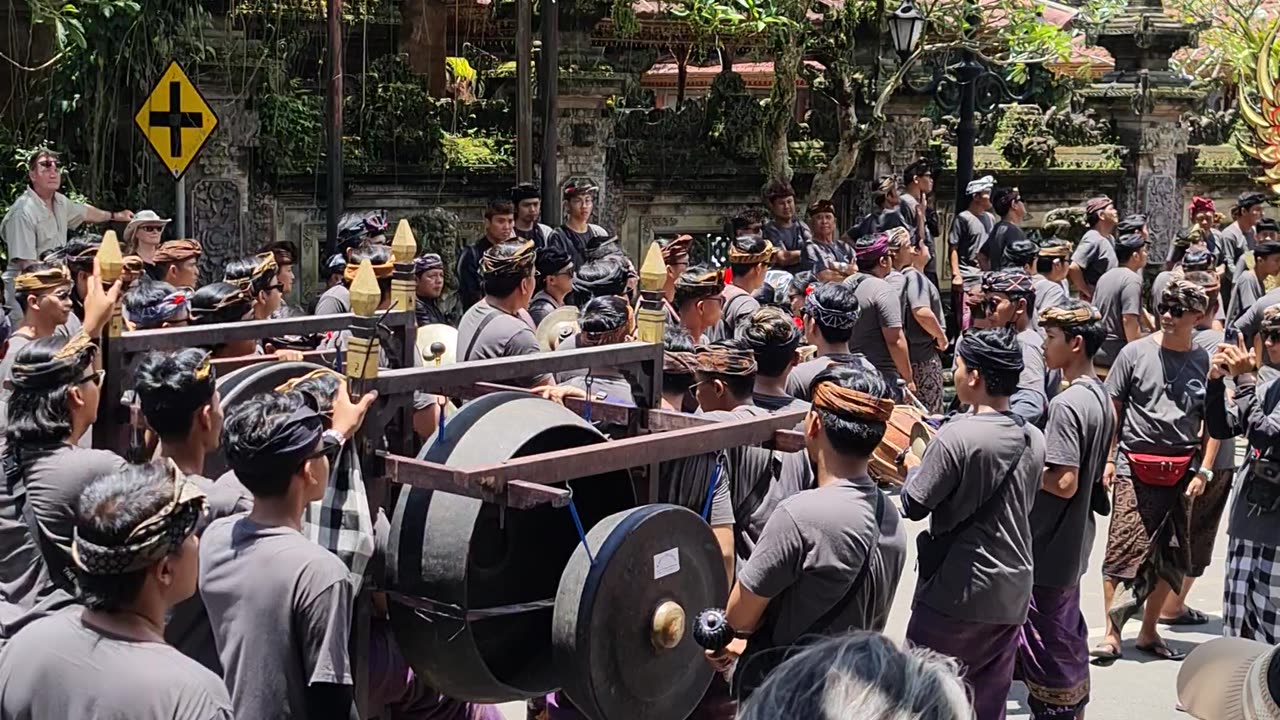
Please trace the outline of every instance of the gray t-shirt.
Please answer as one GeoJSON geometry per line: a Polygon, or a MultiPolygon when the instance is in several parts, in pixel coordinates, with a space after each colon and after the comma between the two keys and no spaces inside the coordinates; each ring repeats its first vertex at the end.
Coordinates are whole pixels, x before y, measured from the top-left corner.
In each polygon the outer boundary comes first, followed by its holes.
{"type": "Polygon", "coordinates": [[[939,290],[924,274],[913,268],[904,268],[899,275],[903,278],[903,325],[908,344],[909,354],[911,362],[916,363],[930,359],[938,354],[932,336],[927,333],[916,319],[914,313],[918,309],[925,308],[931,310],[945,332],[945,316],[939,290]]]}
{"type": "Polygon", "coordinates": [[[956,214],[951,227],[950,242],[952,248],[956,250],[962,278],[966,280],[971,280],[981,275],[978,259],[979,252],[985,244],[988,236],[995,223],[995,217],[990,213],[984,213],[980,216],[975,216],[968,209],[956,214]]]}
{"type": "Polygon", "coordinates": [[[756,595],[770,599],[764,625],[774,645],[787,645],[810,633],[834,635],[853,630],[881,631],[885,626],[906,558],[906,532],[901,518],[868,476],[838,481],[798,493],[780,503],[769,519],[749,560],[738,574],[743,586],[756,595]],[[822,628],[813,626],[844,599],[867,561],[871,563],[857,592],[849,600],[847,606],[822,628]],[[878,527],[876,521],[877,499],[884,505],[878,527]]]}
{"type": "Polygon", "coordinates": [[[1227,227],[1221,230],[1217,238],[1219,247],[1217,254],[1229,273],[1234,274],[1237,262],[1246,253],[1254,248],[1256,235],[1256,230],[1242,231],[1237,222],[1233,222],[1227,227]]]}
{"type": "Polygon", "coordinates": [[[1064,305],[1070,298],[1061,283],[1052,281],[1042,275],[1037,274],[1032,277],[1033,289],[1035,293],[1035,308],[1031,318],[1031,325],[1038,327],[1040,313],[1046,310],[1064,305]]]}
{"type": "Polygon", "coordinates": [[[317,301],[313,315],[343,314],[351,312],[350,291],[345,285],[340,283],[324,291],[317,301]]]}
{"type": "Polygon", "coordinates": [[[1025,420],[1038,426],[1042,426],[1043,417],[1047,408],[1048,396],[1046,390],[1046,371],[1043,348],[1043,338],[1037,330],[1029,327],[1016,335],[1022,350],[1024,367],[1020,374],[1016,391],[1010,399],[1010,410],[1025,420]]]}
{"type": "Polygon", "coordinates": [[[1199,346],[1185,352],[1164,349],[1153,335],[1126,345],[1110,369],[1106,382],[1111,398],[1125,407],[1118,435],[1117,475],[1130,476],[1126,452],[1168,454],[1191,451],[1200,446],[1210,356],[1199,346]]]}
{"type": "Polygon", "coordinates": [[[7,382],[11,376],[12,368],[20,351],[34,341],[26,335],[16,334],[11,334],[8,339],[8,343],[4,358],[0,362],[0,453],[4,451],[7,441],[5,436],[7,429],[7,413],[8,403],[11,392],[7,382]]]}
{"type": "Polygon", "coordinates": [[[1244,268],[1234,279],[1226,317],[1226,323],[1234,323],[1245,311],[1253,306],[1264,294],[1264,289],[1255,272],[1244,268]]]}
{"type": "MultiPolygon", "coordinates": [[[[489,306],[484,299],[467,309],[459,325],[458,334],[458,362],[466,361],[538,354],[541,349],[534,332],[531,320],[525,311],[516,316],[489,306]],[[485,321],[488,315],[495,315],[491,320],[485,321]]],[[[515,385],[530,387],[545,379],[550,382],[550,376],[537,376],[503,381],[515,385]]]]}
{"type": "Polygon", "coordinates": [[[1103,235],[1096,230],[1090,229],[1084,233],[1071,258],[1071,262],[1081,268],[1085,282],[1091,286],[1095,286],[1106,272],[1117,267],[1119,263],[1115,253],[1114,244],[1111,238],[1103,235]]]}
{"type": "Polygon", "coordinates": [[[1105,385],[1097,379],[1077,379],[1050,402],[1045,433],[1046,454],[1045,461],[1049,466],[1076,467],[1078,489],[1070,499],[1064,499],[1042,490],[1037,493],[1030,518],[1033,535],[1034,579],[1037,586],[1067,588],[1077,586],[1087,567],[1093,544],[1095,524],[1091,506],[1092,492],[1105,492],[1100,484],[1115,426],[1115,413],[1105,385]]]}
{"type": "Polygon", "coordinates": [[[836,355],[815,357],[796,366],[788,377],[786,387],[788,394],[801,400],[810,401],[810,387],[814,379],[824,370],[834,364],[849,364],[856,363],[865,368],[873,368],[869,361],[862,355],[858,353],[841,353],[836,355]]]}
{"type": "Polygon", "coordinates": [[[936,257],[934,239],[927,220],[924,225],[924,238],[918,238],[918,225],[919,201],[913,196],[905,192],[900,195],[899,211],[914,240],[922,240],[931,249],[931,257],[936,257]]]}
{"type": "Polygon", "coordinates": [[[810,402],[789,395],[783,396],[768,395],[757,392],[753,394],[753,401],[755,405],[773,413],[783,413],[810,409],[810,402]]]}
{"type": "Polygon", "coordinates": [[[1000,412],[961,416],[943,426],[927,448],[919,466],[909,474],[903,490],[912,502],[931,508],[930,532],[943,535],[974,514],[1000,487],[1010,469],[1016,464],[1013,477],[987,518],[972,524],[952,540],[944,562],[932,577],[918,585],[914,601],[955,619],[994,624],[1019,625],[1025,621],[1033,583],[1032,538],[1029,516],[1042,479],[1045,457],[1045,438],[1035,426],[1019,427],[1013,418],[1000,412]]]}
{"type": "Polygon", "coordinates": [[[78,610],[70,610],[37,621],[17,636],[0,655],[0,716],[9,719],[95,718],[105,720],[232,720],[232,704],[220,678],[165,643],[126,639],[85,625],[78,610]]]}
{"type": "Polygon", "coordinates": [[[759,303],[752,295],[736,285],[727,284],[721,295],[724,301],[722,318],[717,324],[708,329],[706,334],[709,341],[716,341],[735,337],[737,328],[743,323],[749,320],[760,307],[759,303]]]}
{"type": "Polygon", "coordinates": [[[1280,303],[1280,286],[1266,293],[1242,313],[1234,323],[1236,327],[1251,345],[1254,337],[1260,332],[1262,319],[1266,309],[1280,303]]]}
{"type": "Polygon", "coordinates": [[[789,251],[801,251],[798,265],[793,267],[794,272],[812,270],[812,267],[807,266],[808,254],[804,252],[805,248],[812,240],[812,232],[805,222],[794,218],[788,227],[781,227],[771,220],[762,226],[762,233],[775,247],[789,251]]]}
{"type": "Polygon", "coordinates": [[[1120,350],[1128,341],[1124,330],[1123,315],[1132,315],[1140,319],[1142,311],[1142,276],[1127,267],[1116,267],[1106,273],[1097,281],[1093,297],[1093,303],[1101,315],[1107,335],[1093,360],[1096,365],[1108,367],[1113,363],[1120,350]]]}
{"type": "Polygon", "coordinates": [[[883,334],[883,329],[902,328],[902,304],[899,295],[895,294],[892,286],[884,280],[864,273],[859,273],[846,280],[845,284],[854,287],[861,311],[859,319],[853,330],[849,344],[851,352],[863,354],[870,363],[883,374],[892,387],[899,376],[883,334]]]}
{"type": "Polygon", "coordinates": [[[258,525],[244,514],[212,522],[201,539],[199,586],[216,639],[226,685],[239,718],[306,718],[305,689],[312,684],[352,685],[352,677],[348,646],[355,590],[349,571],[337,557],[290,527],[258,525]]]}
{"type": "MultiPolygon", "coordinates": [[[[170,613],[165,626],[165,638],[173,647],[220,676],[222,671],[212,630],[202,599],[198,593],[175,606],[170,613]]],[[[201,535],[210,523],[221,518],[247,512],[252,509],[253,499],[238,481],[214,481],[200,475],[187,475],[188,479],[206,494],[206,511],[197,525],[197,534],[201,535]]]]}
{"type": "MultiPolygon", "coordinates": [[[[1212,460],[1211,464],[1205,463],[1214,472],[1236,468],[1235,458],[1236,446],[1235,437],[1220,440],[1218,452],[1212,460]]],[[[1211,356],[1217,352],[1218,345],[1224,342],[1224,333],[1220,330],[1209,328],[1207,329],[1195,329],[1192,340],[1194,344],[1211,356]]]]}
{"type": "MultiPolygon", "coordinates": [[[[590,397],[592,401],[606,402],[631,406],[636,405],[630,383],[622,376],[601,368],[595,368],[591,376],[590,397]]],[[[560,384],[579,388],[586,391],[588,377],[584,374],[566,377],[560,384]]]]}

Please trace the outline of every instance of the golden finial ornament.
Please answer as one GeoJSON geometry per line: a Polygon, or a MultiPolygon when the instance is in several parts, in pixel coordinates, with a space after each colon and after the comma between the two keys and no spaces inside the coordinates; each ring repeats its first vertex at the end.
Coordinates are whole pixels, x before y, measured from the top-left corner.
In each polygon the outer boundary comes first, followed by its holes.
{"type": "Polygon", "coordinates": [[[115,232],[109,229],[103,235],[103,239],[97,253],[97,257],[102,281],[108,285],[113,284],[120,278],[124,267],[123,254],[115,232]]]}
{"type": "Polygon", "coordinates": [[[391,245],[391,250],[395,263],[409,263],[413,261],[417,252],[417,244],[412,230],[407,219],[401,219],[398,224],[391,245]]]}
{"type": "Polygon", "coordinates": [[[353,314],[362,317],[370,317],[374,315],[378,308],[381,298],[381,293],[375,273],[369,260],[365,259],[361,262],[350,288],[350,300],[353,314]]]}

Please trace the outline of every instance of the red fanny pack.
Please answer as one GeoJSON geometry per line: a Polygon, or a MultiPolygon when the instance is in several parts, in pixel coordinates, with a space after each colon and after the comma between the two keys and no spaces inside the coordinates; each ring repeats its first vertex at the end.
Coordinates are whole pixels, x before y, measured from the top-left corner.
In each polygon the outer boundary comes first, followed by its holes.
{"type": "Polygon", "coordinates": [[[1126,453],[1133,476],[1144,484],[1159,487],[1171,487],[1176,485],[1185,477],[1195,454],[1171,456],[1136,453],[1126,453]]]}

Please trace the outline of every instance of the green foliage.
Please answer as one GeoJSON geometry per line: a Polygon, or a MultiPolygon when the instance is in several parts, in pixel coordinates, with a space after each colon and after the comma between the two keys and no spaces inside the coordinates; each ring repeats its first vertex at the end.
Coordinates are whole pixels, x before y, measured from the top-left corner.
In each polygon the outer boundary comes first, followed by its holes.
{"type": "Polygon", "coordinates": [[[788,0],[684,0],[679,4],[671,8],[669,13],[685,22],[699,35],[710,38],[735,37],[764,34],[773,30],[793,29],[800,26],[793,7],[796,3],[788,0]]]}
{"type": "Polygon", "coordinates": [[[258,103],[259,141],[257,156],[259,167],[265,177],[273,180],[283,176],[316,173],[324,154],[323,99],[316,93],[303,87],[300,81],[295,79],[290,82],[287,92],[264,95],[258,103]]]}
{"type": "Polygon", "coordinates": [[[442,139],[445,164],[448,169],[501,168],[514,167],[514,142],[512,137],[472,130],[468,130],[461,134],[444,134],[442,139]]]}
{"type": "Polygon", "coordinates": [[[442,208],[432,208],[420,214],[409,216],[408,220],[417,242],[418,254],[433,252],[441,256],[445,270],[445,284],[447,292],[457,288],[457,280],[455,269],[461,245],[459,230],[460,220],[456,214],[442,208]]]}
{"type": "MultiPolygon", "coordinates": [[[[326,0],[235,0],[230,12],[234,17],[259,18],[282,18],[312,20],[324,20],[327,10],[326,0]]],[[[361,22],[393,22],[398,20],[399,10],[397,0],[343,0],[342,9],[343,20],[348,23],[361,22]]]]}

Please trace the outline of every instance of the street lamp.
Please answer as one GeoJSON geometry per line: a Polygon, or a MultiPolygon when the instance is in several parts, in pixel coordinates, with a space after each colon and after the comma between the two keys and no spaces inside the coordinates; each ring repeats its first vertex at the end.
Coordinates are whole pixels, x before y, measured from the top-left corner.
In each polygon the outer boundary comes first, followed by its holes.
{"type": "Polygon", "coordinates": [[[892,43],[896,52],[904,60],[915,52],[923,35],[926,23],[926,18],[914,5],[910,0],[906,0],[890,17],[889,22],[892,43]]]}
{"type": "MultiPolygon", "coordinates": [[[[1003,76],[983,63],[978,54],[966,47],[959,47],[941,60],[931,62],[932,78],[924,87],[913,86],[907,74],[902,79],[903,86],[910,92],[921,95],[931,95],[944,111],[958,113],[955,189],[956,213],[968,209],[965,188],[973,177],[973,158],[976,141],[975,113],[980,106],[985,113],[1001,102],[1023,102],[1031,98],[1036,91],[1035,82],[1040,66],[1034,63],[1028,67],[1028,78],[1020,93],[1009,87],[1003,76]]],[[[887,20],[894,49],[905,62],[918,48],[928,20],[910,0],[906,0],[887,20]]],[[[964,19],[966,39],[973,41],[982,20],[977,4],[969,8],[964,19]]]]}

